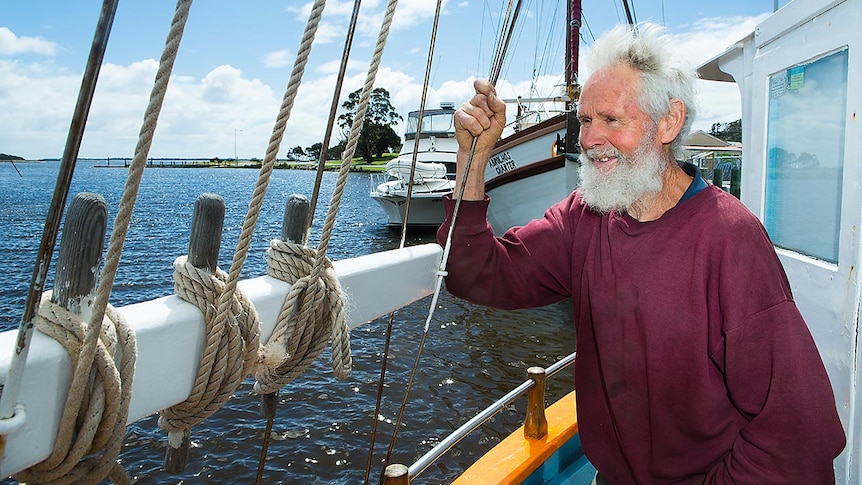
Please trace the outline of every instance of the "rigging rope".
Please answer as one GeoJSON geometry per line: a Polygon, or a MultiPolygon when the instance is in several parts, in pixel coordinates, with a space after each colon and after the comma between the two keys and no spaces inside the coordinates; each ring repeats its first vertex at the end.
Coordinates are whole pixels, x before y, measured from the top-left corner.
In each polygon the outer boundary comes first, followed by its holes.
{"type": "MultiPolygon", "coordinates": [[[[92,102],[101,66],[118,4],[118,0],[104,0],[102,6],[81,85],[54,190],[45,222],[36,262],[30,284],[21,321],[19,325],[15,351],[12,358],[3,388],[0,392],[0,419],[11,419],[15,408],[24,367],[29,351],[29,346],[34,327],[33,319],[38,315],[38,306],[50,266],[53,252],[63,215],[63,208],[67,199],[89,110],[92,102]]],[[[0,447],[5,446],[5,434],[0,439],[0,447]]]]}
{"type": "MultiPolygon", "coordinates": [[[[343,304],[332,297],[341,290],[335,287],[338,278],[330,279],[331,266],[326,259],[326,253],[351,164],[374,83],[398,0],[390,0],[382,24],[374,54],[371,61],[345,150],[342,155],[342,161],[313,264],[311,274],[302,278],[292,287],[288,297],[299,297],[298,293],[304,289],[300,304],[295,312],[288,306],[292,317],[279,321],[273,335],[280,335],[271,347],[269,341],[263,355],[288,357],[285,366],[290,367],[309,358],[316,358],[322,351],[327,339],[331,336],[333,366],[336,376],[343,379],[348,375],[352,366],[349,343],[349,330],[343,312],[343,304]],[[313,302],[321,303],[328,302],[331,306],[330,313],[334,314],[329,334],[321,333],[313,318],[317,311],[309,308],[313,302]],[[286,346],[286,354],[280,349],[286,346]],[[298,332],[295,328],[304,330],[298,332]]],[[[268,385],[259,379],[256,388],[268,385]]],[[[255,376],[270,377],[260,372],[255,376]]]]}
{"type": "MultiPolygon", "coordinates": [[[[252,237],[288,119],[292,109],[323,9],[324,0],[316,0],[311,10],[286,91],[281,104],[239,238],[230,269],[223,281],[224,285],[219,296],[212,333],[208,333],[206,345],[207,353],[216,353],[216,357],[223,350],[216,344],[224,338],[231,349],[246,348],[246,355],[259,351],[259,327],[254,333],[251,340],[243,342],[235,338],[238,315],[235,308],[237,285],[251,242],[252,237]],[[223,335],[226,328],[228,336],[223,335]]],[[[214,366],[217,359],[206,353],[202,359],[192,392],[187,400],[162,412],[163,416],[158,424],[169,431],[169,443],[172,448],[179,448],[182,434],[192,426],[204,420],[224,405],[241,382],[244,376],[254,372],[260,362],[258,357],[251,362],[247,359],[234,359],[224,368],[214,366]]]]}
{"type": "MultiPolygon", "coordinates": [[[[96,387],[93,395],[88,395],[91,369],[96,366],[101,374],[109,365],[103,360],[112,358],[113,344],[105,342],[105,335],[111,336],[112,331],[106,321],[119,320],[108,302],[125,241],[152,138],[190,6],[192,0],[179,0],[148,106],[123,194],[93,303],[89,324],[79,324],[58,332],[75,335],[81,343],[74,343],[73,376],[56,445],[63,447],[67,437],[76,434],[85,440],[75,442],[69,456],[56,448],[47,462],[34,466],[39,469],[57,466],[53,473],[60,473],[56,483],[69,483],[92,473],[103,478],[109,474],[116,483],[128,483],[128,478],[118,470],[114,457],[109,463],[91,457],[73,466],[72,461],[81,459],[93,446],[87,444],[89,431],[93,425],[100,429],[91,414],[84,418],[84,427],[75,430],[75,424],[82,409],[92,409],[91,403],[97,405],[104,400],[104,391],[96,387]]],[[[124,342],[123,369],[118,378],[124,377],[121,402],[106,413],[98,412],[102,420],[107,419],[113,426],[107,425],[119,438],[106,443],[105,431],[97,432],[92,442],[107,447],[104,455],[106,459],[119,450],[125,430],[131,386],[135,355],[134,336],[120,322],[118,338],[124,342]]],[[[113,389],[114,381],[104,373],[95,378],[113,389]]],[[[57,331],[46,326],[44,331],[53,332],[57,331]]],[[[48,308],[48,312],[61,313],[53,308],[48,308]]]]}

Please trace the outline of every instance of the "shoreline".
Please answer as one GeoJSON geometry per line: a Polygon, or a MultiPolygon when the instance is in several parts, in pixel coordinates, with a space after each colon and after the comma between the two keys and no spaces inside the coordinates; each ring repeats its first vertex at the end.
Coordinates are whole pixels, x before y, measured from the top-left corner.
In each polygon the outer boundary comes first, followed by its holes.
{"type": "MultiPolygon", "coordinates": [[[[223,160],[179,158],[161,158],[147,160],[146,168],[203,168],[238,169],[260,169],[262,161],[258,160],[223,160]]],[[[350,171],[357,172],[370,172],[374,173],[384,171],[386,163],[398,155],[392,154],[370,164],[365,163],[361,160],[355,158],[351,165],[350,171]]],[[[131,162],[129,158],[116,159],[108,158],[80,158],[78,162],[94,162],[93,168],[128,168],[131,162]]],[[[309,162],[282,160],[275,161],[274,169],[317,170],[318,161],[309,162]]],[[[19,163],[42,163],[59,162],[60,159],[19,160],[1,159],[0,163],[7,162],[14,164],[19,163]]],[[[325,163],[324,171],[336,171],[340,169],[341,160],[330,160],[325,163]]]]}

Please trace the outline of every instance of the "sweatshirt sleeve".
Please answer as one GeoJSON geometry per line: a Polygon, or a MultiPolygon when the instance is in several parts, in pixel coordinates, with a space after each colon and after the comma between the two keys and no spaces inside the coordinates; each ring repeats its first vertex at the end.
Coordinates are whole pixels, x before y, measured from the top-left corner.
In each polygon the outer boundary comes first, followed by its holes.
{"type": "MultiPolygon", "coordinates": [[[[447,290],[456,296],[476,304],[505,309],[511,309],[542,306],[561,300],[570,295],[570,267],[567,263],[567,252],[561,232],[565,230],[557,214],[561,209],[553,207],[547,211],[544,218],[532,221],[527,226],[510,229],[501,237],[495,237],[486,216],[490,199],[486,197],[484,201],[462,201],[451,238],[451,249],[448,255],[446,283],[447,290]]],[[[438,243],[445,247],[455,202],[450,196],[443,198],[447,216],[437,233],[438,243]]]]}
{"type": "Polygon", "coordinates": [[[723,372],[729,399],[740,415],[741,428],[731,450],[707,475],[707,483],[834,484],[833,460],[845,446],[844,431],[837,412],[834,393],[822,360],[807,325],[793,300],[789,283],[766,232],[757,222],[733,224],[729,232],[738,236],[717,256],[721,261],[718,303],[722,314],[721,332],[709,354],[723,372]]]}
{"type": "Polygon", "coordinates": [[[729,396],[747,422],[742,428],[730,453],[710,471],[706,483],[723,484],[741,483],[834,484],[833,460],[845,446],[845,435],[837,414],[832,388],[821,359],[805,323],[792,301],[787,301],[753,316],[743,324],[727,333],[725,353],[725,372],[729,396]]]}

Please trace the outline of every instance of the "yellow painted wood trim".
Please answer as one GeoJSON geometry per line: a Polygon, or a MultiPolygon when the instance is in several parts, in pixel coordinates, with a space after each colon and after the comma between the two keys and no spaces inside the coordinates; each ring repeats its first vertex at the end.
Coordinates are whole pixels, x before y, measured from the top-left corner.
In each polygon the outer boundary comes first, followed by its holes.
{"type": "Polygon", "coordinates": [[[520,484],[549,457],[578,432],[578,426],[575,402],[575,393],[574,391],[559,400],[546,410],[546,417],[548,421],[548,435],[540,440],[525,438],[523,426],[511,434],[473,464],[459,477],[451,485],[520,484]]]}

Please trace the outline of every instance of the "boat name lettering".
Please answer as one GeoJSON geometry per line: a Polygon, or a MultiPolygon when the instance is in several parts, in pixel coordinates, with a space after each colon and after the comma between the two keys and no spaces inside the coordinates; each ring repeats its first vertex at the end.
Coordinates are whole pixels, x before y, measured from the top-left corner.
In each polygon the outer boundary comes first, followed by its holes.
{"type": "Polygon", "coordinates": [[[515,162],[512,158],[508,151],[506,151],[491,157],[490,162],[490,166],[494,168],[495,172],[499,175],[515,169],[515,162]]]}

